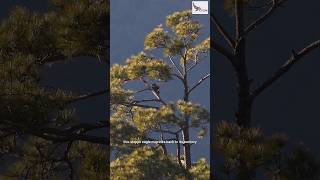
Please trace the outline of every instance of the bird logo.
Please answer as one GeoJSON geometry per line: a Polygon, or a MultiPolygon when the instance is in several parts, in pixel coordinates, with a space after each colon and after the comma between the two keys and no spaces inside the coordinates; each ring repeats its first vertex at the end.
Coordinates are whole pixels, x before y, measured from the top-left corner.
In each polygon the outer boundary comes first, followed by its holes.
{"type": "Polygon", "coordinates": [[[207,10],[206,9],[202,9],[202,8],[196,5],[195,5],[194,1],[192,4],[194,9],[195,9],[195,11],[203,12],[207,12],[207,10]]]}

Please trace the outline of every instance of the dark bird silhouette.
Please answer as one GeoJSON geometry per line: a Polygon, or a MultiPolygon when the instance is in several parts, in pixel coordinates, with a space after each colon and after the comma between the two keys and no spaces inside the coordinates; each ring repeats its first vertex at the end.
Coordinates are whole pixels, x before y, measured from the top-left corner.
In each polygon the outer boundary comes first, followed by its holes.
{"type": "Polygon", "coordinates": [[[298,55],[294,49],[292,49],[292,54],[294,59],[295,59],[299,56],[298,55]]]}
{"type": "Polygon", "coordinates": [[[158,96],[160,93],[160,88],[157,84],[153,83],[151,89],[152,87],[152,89],[158,96]]]}

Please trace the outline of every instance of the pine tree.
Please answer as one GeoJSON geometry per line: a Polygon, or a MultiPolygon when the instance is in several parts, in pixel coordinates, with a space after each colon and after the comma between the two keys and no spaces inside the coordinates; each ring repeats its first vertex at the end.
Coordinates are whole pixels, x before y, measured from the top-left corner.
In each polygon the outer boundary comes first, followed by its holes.
{"type": "Polygon", "coordinates": [[[40,83],[42,78],[39,71],[42,66],[49,64],[58,63],[76,57],[89,57],[101,60],[101,65],[108,64],[108,46],[109,6],[107,0],[72,0],[68,1],[58,0],[52,0],[49,10],[45,13],[35,12],[22,7],[15,8],[10,12],[9,16],[2,21],[0,27],[0,75],[1,79],[0,94],[0,146],[1,166],[6,169],[1,178],[6,179],[73,179],[77,178],[84,179],[92,178],[97,179],[106,179],[108,174],[108,154],[107,149],[108,139],[107,135],[99,136],[90,133],[95,130],[105,131],[108,126],[108,121],[96,121],[96,123],[86,123],[80,122],[74,116],[75,112],[71,105],[75,102],[87,99],[96,95],[106,93],[106,90],[83,95],[73,92],[69,92],[62,89],[43,87],[40,83]],[[12,162],[5,167],[1,165],[8,159],[12,162]]]}
{"type": "Polygon", "coordinates": [[[124,64],[114,64],[111,69],[111,123],[111,149],[113,154],[115,154],[115,160],[111,162],[111,179],[126,179],[126,177],[133,177],[137,179],[150,179],[156,177],[160,179],[209,179],[209,167],[205,159],[201,159],[196,163],[191,163],[191,147],[196,146],[189,143],[182,144],[178,141],[190,141],[195,138],[190,136],[190,129],[198,130],[200,136],[205,136],[206,129],[210,119],[208,110],[195,102],[190,101],[191,94],[196,94],[196,90],[206,79],[210,78],[210,74],[204,75],[198,82],[190,82],[191,71],[199,65],[205,58],[209,52],[209,38],[203,40],[199,42],[202,25],[193,19],[191,11],[185,10],[186,11],[176,12],[166,17],[166,28],[162,25],[157,26],[145,37],[144,46],[144,51],[130,57],[126,60],[124,64]],[[170,100],[161,93],[162,88],[173,81],[181,83],[181,90],[175,89],[174,92],[181,98],[178,100],[170,100]],[[180,143],[175,143],[176,155],[169,151],[166,143],[146,144],[130,144],[122,142],[124,141],[147,141],[168,141],[172,140],[180,143]],[[155,57],[151,55],[154,50],[162,50],[164,57],[155,57]],[[134,83],[141,88],[134,89],[126,84],[134,83]]]}
{"type": "MultiPolygon", "coordinates": [[[[220,122],[216,122],[214,133],[214,146],[216,151],[213,154],[216,159],[223,158],[219,168],[218,166],[214,172],[218,179],[238,179],[242,180],[255,179],[272,179],[276,180],[307,179],[319,179],[319,161],[313,155],[308,148],[301,144],[295,147],[290,146],[285,135],[274,134],[270,137],[263,134],[261,128],[255,128],[252,124],[252,113],[255,100],[285,74],[299,61],[309,54],[320,48],[320,41],[318,38],[300,50],[291,50],[292,54],[288,58],[276,71],[260,84],[257,85],[253,83],[252,67],[249,63],[249,54],[253,52],[247,48],[248,40],[252,32],[260,28],[269,19],[289,1],[285,0],[223,0],[223,7],[229,15],[230,20],[228,25],[221,21],[222,18],[217,16],[217,11],[213,10],[210,15],[211,22],[214,26],[213,32],[214,36],[222,37],[223,42],[218,42],[217,38],[211,40],[210,44],[213,54],[219,54],[228,61],[235,75],[236,103],[235,123],[220,122]],[[250,15],[251,11],[255,15],[250,15]],[[234,32],[230,34],[229,30],[234,32]]],[[[211,5],[216,8],[217,4],[211,5]]]]}

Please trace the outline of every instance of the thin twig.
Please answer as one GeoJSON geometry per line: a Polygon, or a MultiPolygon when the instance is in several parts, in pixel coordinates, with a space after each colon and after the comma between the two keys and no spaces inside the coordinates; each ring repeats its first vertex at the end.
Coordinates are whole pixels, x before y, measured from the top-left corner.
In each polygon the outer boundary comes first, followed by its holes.
{"type": "Polygon", "coordinates": [[[183,76],[182,72],[179,67],[174,61],[170,55],[169,58],[169,59],[172,64],[176,69],[181,76],[183,76]]]}

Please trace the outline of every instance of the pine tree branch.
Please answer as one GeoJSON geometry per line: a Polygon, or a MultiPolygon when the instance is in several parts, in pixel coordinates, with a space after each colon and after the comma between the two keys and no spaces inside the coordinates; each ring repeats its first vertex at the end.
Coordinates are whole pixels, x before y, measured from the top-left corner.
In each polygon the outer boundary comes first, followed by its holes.
{"type": "Polygon", "coordinates": [[[150,89],[150,90],[153,94],[159,101],[160,102],[164,105],[166,105],[166,104],[162,99],[158,93],[153,90],[151,85],[142,77],[140,79],[144,84],[146,87],[150,89]]]}
{"type": "Polygon", "coordinates": [[[206,75],[199,80],[188,92],[188,94],[189,94],[203,82],[208,78],[210,77],[210,74],[208,74],[206,75]]]}
{"type": "Polygon", "coordinates": [[[98,96],[105,94],[109,92],[109,90],[103,90],[101,91],[100,91],[88,94],[78,96],[78,97],[73,98],[70,100],[65,103],[68,104],[74,103],[79,101],[88,99],[98,96]]]}
{"type": "Polygon", "coordinates": [[[235,48],[234,47],[235,44],[233,39],[232,38],[221,24],[217,18],[216,18],[214,14],[211,14],[210,17],[211,20],[215,25],[218,31],[223,37],[227,42],[231,48],[235,48]]]}
{"type": "Polygon", "coordinates": [[[169,59],[172,64],[180,75],[182,77],[183,76],[182,72],[179,67],[174,61],[170,55],[169,58],[169,59]]]}
{"type": "Polygon", "coordinates": [[[224,56],[233,64],[234,64],[234,57],[233,53],[228,50],[224,47],[216,42],[214,42],[211,38],[210,42],[210,46],[219,53],[224,56]]]}
{"type": "Polygon", "coordinates": [[[292,55],[291,56],[278,70],[260,86],[255,90],[253,91],[251,95],[251,99],[253,99],[257,97],[259,95],[287,72],[292,68],[294,64],[295,64],[304,57],[309,54],[313,51],[318,48],[320,48],[320,40],[317,40],[307,46],[298,52],[292,51],[292,55]]]}
{"type": "Polygon", "coordinates": [[[85,134],[71,133],[68,131],[52,128],[38,127],[40,128],[26,129],[26,131],[27,133],[35,136],[40,137],[44,139],[56,142],[61,142],[80,141],[84,141],[88,142],[93,143],[108,145],[109,143],[109,138],[107,137],[102,137],[89,135],[85,134]]]}
{"type": "Polygon", "coordinates": [[[137,103],[150,102],[162,102],[158,99],[145,99],[141,100],[137,100],[133,101],[133,103],[137,103]]]}
{"type": "Polygon", "coordinates": [[[102,144],[107,145],[109,144],[109,140],[107,136],[96,136],[85,134],[89,131],[105,128],[109,127],[109,122],[102,122],[94,124],[86,123],[74,124],[76,125],[66,128],[49,127],[43,126],[26,124],[29,122],[16,122],[3,119],[2,124],[9,127],[17,132],[17,133],[21,133],[31,135],[45,139],[50,141],[64,143],[62,142],[79,141],[84,141],[92,143],[102,144]]]}
{"type": "Polygon", "coordinates": [[[272,2],[272,6],[263,14],[255,20],[249,25],[248,26],[245,30],[244,36],[245,35],[246,35],[257,28],[260,25],[264,22],[270,17],[273,15],[277,8],[281,6],[281,5],[287,1],[288,0],[271,0],[272,2]]]}
{"type": "Polygon", "coordinates": [[[121,103],[121,105],[123,105],[127,107],[135,107],[150,108],[159,109],[159,107],[148,105],[141,104],[135,103],[121,103]]]}
{"type": "Polygon", "coordinates": [[[184,81],[182,77],[179,75],[174,73],[172,74],[171,75],[176,77],[183,82],[184,81]]]}

